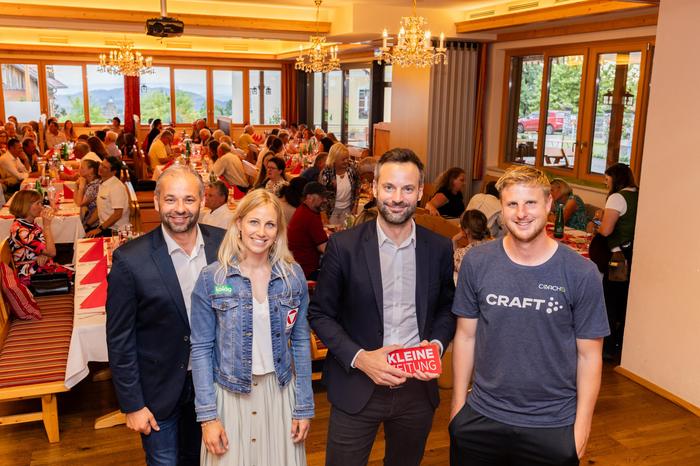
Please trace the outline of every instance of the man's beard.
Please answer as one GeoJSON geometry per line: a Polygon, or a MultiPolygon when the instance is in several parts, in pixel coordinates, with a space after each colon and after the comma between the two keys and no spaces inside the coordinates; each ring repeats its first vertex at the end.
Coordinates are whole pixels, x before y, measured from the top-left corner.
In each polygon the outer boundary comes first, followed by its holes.
{"type": "Polygon", "coordinates": [[[377,199],[377,204],[379,212],[383,219],[388,223],[396,225],[401,225],[405,223],[410,219],[411,219],[417,208],[417,204],[413,204],[411,205],[405,202],[395,203],[385,203],[377,199]],[[406,210],[402,213],[395,213],[389,210],[389,205],[399,207],[406,207],[406,210]]]}
{"type": "Polygon", "coordinates": [[[161,212],[160,215],[161,222],[168,231],[172,233],[183,233],[187,232],[191,230],[196,226],[199,216],[199,209],[194,213],[187,212],[188,220],[184,225],[176,225],[172,224],[169,218],[161,212]]]}

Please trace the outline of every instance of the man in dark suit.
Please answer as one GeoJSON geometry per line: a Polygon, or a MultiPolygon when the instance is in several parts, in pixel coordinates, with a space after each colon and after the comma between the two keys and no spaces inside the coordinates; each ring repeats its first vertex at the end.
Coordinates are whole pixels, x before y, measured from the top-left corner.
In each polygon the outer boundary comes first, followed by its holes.
{"type": "Polygon", "coordinates": [[[114,384],[121,410],[126,414],[126,426],[140,433],[148,465],[198,464],[202,430],[196,421],[194,407],[194,392],[189,364],[190,354],[190,298],[193,286],[202,268],[216,260],[217,252],[226,231],[216,228],[197,224],[203,193],[203,184],[199,175],[187,166],[174,165],[164,172],[156,183],[154,201],[161,218],[161,227],[114,250],[112,270],[108,277],[107,316],[107,343],[114,384]]]}
{"type": "Polygon", "coordinates": [[[455,322],[450,312],[454,293],[452,250],[450,241],[416,225],[412,217],[423,190],[423,164],[410,149],[392,149],[382,156],[375,169],[374,192],[379,212],[378,219],[331,237],[322,263],[317,287],[309,308],[309,319],[312,327],[329,349],[329,357],[325,360],[324,379],[332,406],[329,425],[326,464],[334,466],[366,465],[378,427],[383,423],[386,439],[385,466],[408,466],[420,464],[439,398],[436,376],[418,371],[410,375],[388,364],[386,354],[398,348],[437,343],[441,351],[446,349],[454,334],[455,322]]]}

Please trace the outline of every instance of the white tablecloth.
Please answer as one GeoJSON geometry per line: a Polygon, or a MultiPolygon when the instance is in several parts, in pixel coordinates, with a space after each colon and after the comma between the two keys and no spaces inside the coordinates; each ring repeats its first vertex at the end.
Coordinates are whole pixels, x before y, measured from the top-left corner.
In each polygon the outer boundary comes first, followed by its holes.
{"type": "MultiPolygon", "coordinates": [[[[86,309],[80,309],[80,304],[99,284],[80,285],[80,282],[86,274],[90,272],[97,262],[77,262],[75,277],[74,324],[68,355],[65,379],[65,385],[68,389],[74,386],[89,374],[88,362],[92,361],[107,362],[108,358],[106,340],[106,324],[105,307],[86,309]]],[[[78,240],[75,244],[77,258],[81,257],[94,243],[87,240],[78,240]]]]}
{"type": "MultiPolygon", "coordinates": [[[[60,204],[59,213],[54,218],[52,225],[52,231],[55,243],[72,243],[86,235],[80,219],[79,208],[71,202],[60,204]]],[[[9,207],[3,207],[0,211],[0,241],[9,237],[10,228],[14,220],[9,211],[9,207]]],[[[43,223],[40,217],[36,222],[43,227],[43,223]]]]}

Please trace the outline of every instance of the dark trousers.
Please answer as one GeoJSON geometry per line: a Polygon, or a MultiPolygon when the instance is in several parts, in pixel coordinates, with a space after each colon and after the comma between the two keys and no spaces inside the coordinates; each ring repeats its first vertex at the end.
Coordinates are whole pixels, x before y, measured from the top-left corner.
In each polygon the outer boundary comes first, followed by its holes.
{"type": "Polygon", "coordinates": [[[380,424],[384,424],[385,444],[384,466],[418,466],[423,456],[428,435],[431,429],[434,411],[422,381],[410,380],[400,387],[392,389],[385,387],[377,386],[367,405],[357,414],[348,414],[333,405],[331,409],[326,454],[326,466],[366,466],[380,424]]]}
{"type": "Polygon", "coordinates": [[[194,404],[194,390],[192,381],[191,372],[189,372],[177,407],[171,415],[164,419],[156,419],[160,429],[159,431],[152,430],[149,435],[141,435],[143,448],[146,454],[146,461],[149,466],[199,466],[201,441],[201,428],[196,419],[194,404]]]}
{"type": "Polygon", "coordinates": [[[526,428],[504,424],[477,413],[467,405],[458,413],[449,425],[450,441],[450,466],[543,466],[547,465],[568,466],[578,466],[579,462],[574,440],[573,425],[559,428],[526,428]]]}

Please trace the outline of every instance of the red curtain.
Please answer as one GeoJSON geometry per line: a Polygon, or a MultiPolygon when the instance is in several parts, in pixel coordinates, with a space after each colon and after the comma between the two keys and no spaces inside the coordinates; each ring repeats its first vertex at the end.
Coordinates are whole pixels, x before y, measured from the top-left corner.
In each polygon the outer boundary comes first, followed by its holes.
{"type": "Polygon", "coordinates": [[[125,131],[133,134],[138,135],[137,130],[134,126],[134,122],[133,115],[138,115],[140,118],[140,78],[137,76],[124,76],[124,96],[125,100],[124,111],[124,121],[123,123],[125,131]]]}
{"type": "Polygon", "coordinates": [[[488,47],[488,43],[481,43],[479,51],[479,64],[475,116],[476,116],[474,154],[474,161],[472,173],[472,180],[481,180],[483,176],[484,161],[483,134],[484,104],[486,89],[486,79],[487,67],[488,47]]]}
{"type": "Polygon", "coordinates": [[[289,123],[296,123],[298,119],[298,98],[296,90],[297,82],[297,73],[294,67],[294,63],[282,63],[282,91],[281,95],[282,103],[282,118],[286,120],[289,123]]]}

